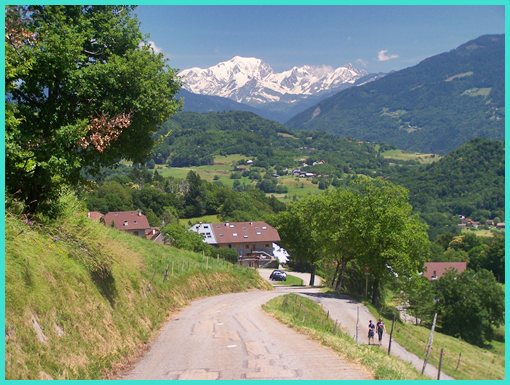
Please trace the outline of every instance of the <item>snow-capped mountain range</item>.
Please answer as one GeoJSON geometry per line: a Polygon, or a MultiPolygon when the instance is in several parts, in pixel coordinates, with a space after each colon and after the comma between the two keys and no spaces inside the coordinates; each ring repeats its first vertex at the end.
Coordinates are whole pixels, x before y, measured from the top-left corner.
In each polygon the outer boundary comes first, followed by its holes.
{"type": "Polygon", "coordinates": [[[350,64],[343,67],[334,68],[330,66],[313,66],[305,65],[301,67],[295,67],[282,72],[274,72],[270,66],[257,58],[236,56],[231,59],[208,68],[200,68],[196,67],[183,70],[178,75],[182,78],[183,88],[191,92],[198,94],[219,96],[229,98],[238,102],[253,105],[259,105],[267,103],[281,102],[291,104],[336,88],[353,84],[361,77],[367,75],[365,71],[357,69],[350,64]]]}

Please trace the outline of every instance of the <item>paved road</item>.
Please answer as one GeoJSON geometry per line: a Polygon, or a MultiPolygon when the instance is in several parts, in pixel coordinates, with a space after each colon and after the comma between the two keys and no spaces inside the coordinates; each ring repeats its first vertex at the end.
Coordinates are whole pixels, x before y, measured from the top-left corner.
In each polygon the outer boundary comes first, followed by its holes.
{"type": "MultiPolygon", "coordinates": [[[[303,295],[312,299],[321,304],[326,311],[329,311],[331,319],[337,320],[344,331],[355,339],[356,335],[356,326],[358,307],[359,311],[358,339],[359,343],[368,344],[368,324],[371,319],[375,325],[378,321],[363,304],[347,296],[337,296],[316,292],[318,293],[307,293],[303,295]]],[[[409,352],[396,342],[392,340],[391,354],[398,357],[403,360],[411,363],[417,370],[421,371],[423,364],[423,359],[409,352]]],[[[437,368],[428,363],[424,374],[433,379],[437,379],[437,368]]],[[[385,325],[387,331],[383,336],[382,345],[379,347],[388,351],[389,335],[391,325],[385,325]]],[[[453,378],[447,375],[442,372],[440,378],[453,380],[453,378]]],[[[378,338],[376,333],[375,339],[378,344],[378,338]]]]}
{"type": "MultiPolygon", "coordinates": [[[[302,279],[304,284],[305,285],[309,285],[308,284],[310,280],[310,274],[291,271],[293,272],[288,271],[288,274],[290,274],[297,277],[302,279]]],[[[257,270],[262,277],[269,281],[269,277],[271,273],[274,269],[260,268],[261,269],[257,269],[257,270]]],[[[316,275],[315,278],[314,286],[321,286],[322,282],[321,277],[320,277],[316,275]]]]}
{"type": "MultiPolygon", "coordinates": [[[[342,359],[333,351],[283,325],[268,315],[261,309],[261,305],[276,296],[296,289],[280,288],[272,292],[256,291],[223,295],[201,299],[196,301],[176,315],[165,325],[149,351],[123,379],[258,379],[371,379],[370,374],[360,366],[342,359]]],[[[299,289],[303,291],[317,289],[299,289]]]]}
{"type": "MultiPolygon", "coordinates": [[[[358,342],[364,344],[368,344],[368,326],[369,320],[373,320],[374,324],[378,321],[375,318],[363,304],[347,296],[332,295],[321,293],[317,290],[313,292],[309,290],[300,292],[300,294],[310,298],[322,305],[324,309],[330,313],[330,318],[337,320],[344,331],[356,340],[356,326],[358,307],[359,309],[358,342]]],[[[391,354],[399,358],[412,364],[418,371],[422,371],[423,362],[423,358],[419,357],[414,354],[409,352],[393,340],[392,342],[391,354]]],[[[426,367],[424,374],[433,379],[437,379],[437,368],[429,364],[426,367]]],[[[391,325],[386,325],[387,331],[384,335],[380,348],[388,351],[389,335],[391,325]]],[[[260,275],[269,281],[269,276],[272,269],[258,269],[260,275]]],[[[305,282],[309,282],[309,273],[301,273],[291,272],[291,274],[300,276],[305,282]]],[[[440,378],[445,379],[453,380],[453,378],[442,372],[440,378]]]]}

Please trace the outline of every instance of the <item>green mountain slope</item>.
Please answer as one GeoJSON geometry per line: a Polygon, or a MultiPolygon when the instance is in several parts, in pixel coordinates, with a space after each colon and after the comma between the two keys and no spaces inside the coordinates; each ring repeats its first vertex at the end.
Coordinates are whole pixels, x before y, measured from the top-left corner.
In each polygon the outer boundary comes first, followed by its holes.
{"type": "Polygon", "coordinates": [[[134,355],[148,342],[170,313],[197,297],[255,288],[267,288],[266,284],[251,270],[234,266],[222,260],[205,261],[201,255],[161,245],[91,222],[84,213],[71,210],[62,221],[49,225],[29,224],[10,214],[6,215],[6,379],[96,379],[104,377],[128,358],[134,355]]]}
{"type": "Polygon", "coordinates": [[[427,59],[412,67],[389,74],[383,78],[359,87],[350,88],[335,95],[289,120],[286,125],[293,128],[317,130],[369,141],[390,143],[400,148],[423,152],[446,153],[475,137],[503,139],[504,135],[504,35],[486,35],[464,44],[453,50],[427,59]]]}
{"type": "Polygon", "coordinates": [[[386,162],[378,156],[377,146],[332,136],[328,134],[316,132],[300,132],[294,135],[283,125],[249,112],[231,111],[233,112],[215,112],[206,114],[187,112],[177,114],[165,124],[157,134],[159,143],[153,151],[152,158],[156,164],[167,164],[173,167],[186,167],[212,164],[215,155],[241,154],[249,158],[256,158],[258,165],[266,166],[296,167],[300,166],[299,159],[305,158],[324,159],[330,166],[361,172],[378,168],[386,162]]]}
{"type": "Polygon", "coordinates": [[[505,188],[504,183],[505,165],[504,146],[503,142],[484,139],[474,139],[447,155],[437,162],[414,169],[402,169],[400,173],[392,176],[392,181],[405,186],[410,190],[410,196],[413,206],[426,217],[427,222],[431,225],[441,223],[441,216],[465,215],[480,219],[491,219],[497,216],[504,219],[505,188]]]}

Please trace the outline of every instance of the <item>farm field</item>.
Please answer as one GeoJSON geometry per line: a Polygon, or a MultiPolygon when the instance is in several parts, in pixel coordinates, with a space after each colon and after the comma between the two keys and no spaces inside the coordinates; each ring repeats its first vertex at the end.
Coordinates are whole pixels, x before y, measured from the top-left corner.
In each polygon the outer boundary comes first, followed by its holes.
{"type": "MultiPolygon", "coordinates": [[[[194,171],[199,174],[202,179],[211,182],[216,180],[229,187],[233,187],[234,179],[229,178],[232,172],[233,163],[246,158],[245,156],[238,154],[224,156],[216,156],[213,165],[209,165],[190,167],[170,167],[162,165],[157,165],[156,169],[161,176],[166,177],[172,177],[180,179],[184,179],[190,171],[194,171]]],[[[307,195],[319,193],[318,185],[312,183],[310,179],[303,178],[299,178],[290,175],[278,178],[279,183],[287,187],[289,192],[281,194],[270,193],[266,195],[273,195],[280,200],[284,202],[289,202],[294,199],[302,197],[307,195]]],[[[256,184],[255,182],[246,177],[238,179],[242,185],[256,184]]]]}
{"type": "MultiPolygon", "coordinates": [[[[224,184],[231,187],[234,181],[230,177],[233,163],[242,159],[246,159],[246,157],[239,154],[233,154],[226,156],[216,156],[213,165],[208,165],[189,167],[171,167],[163,165],[156,165],[156,170],[164,177],[172,177],[180,179],[185,179],[190,170],[198,173],[202,179],[212,182],[217,175],[217,180],[221,181],[224,184]]],[[[244,181],[249,181],[246,177],[244,181]]]]}
{"type": "Polygon", "coordinates": [[[382,153],[382,155],[385,159],[389,159],[405,161],[417,161],[422,164],[427,164],[432,163],[442,158],[440,155],[434,154],[428,154],[412,152],[408,152],[400,150],[389,150],[382,153]]]}

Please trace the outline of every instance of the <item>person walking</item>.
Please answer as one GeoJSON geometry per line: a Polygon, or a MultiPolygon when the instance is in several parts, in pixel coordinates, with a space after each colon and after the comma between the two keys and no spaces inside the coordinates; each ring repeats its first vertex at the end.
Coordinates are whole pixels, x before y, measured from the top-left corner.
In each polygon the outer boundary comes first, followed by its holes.
{"type": "Polygon", "coordinates": [[[371,339],[373,344],[374,340],[374,336],[375,326],[372,322],[372,320],[369,321],[368,330],[368,345],[370,345],[370,344],[371,339]]]}
{"type": "Polygon", "coordinates": [[[381,320],[383,319],[379,319],[376,325],[376,328],[378,336],[379,345],[383,344],[382,343],[382,339],[383,333],[385,330],[385,326],[383,321],[381,320]]]}

